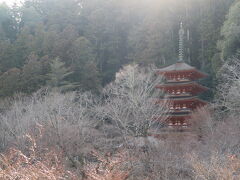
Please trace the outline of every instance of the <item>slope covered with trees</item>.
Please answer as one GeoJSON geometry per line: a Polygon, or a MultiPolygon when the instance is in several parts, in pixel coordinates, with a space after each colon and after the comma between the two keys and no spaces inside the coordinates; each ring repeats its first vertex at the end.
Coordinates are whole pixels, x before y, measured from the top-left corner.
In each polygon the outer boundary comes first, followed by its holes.
{"type": "Polygon", "coordinates": [[[108,180],[158,180],[173,179],[192,180],[219,180],[240,179],[240,144],[239,140],[240,84],[240,0],[96,0],[27,0],[23,5],[10,7],[4,4],[0,5],[0,151],[0,179],[35,179],[108,180]],[[169,134],[165,131],[162,138],[151,137],[152,132],[162,133],[162,123],[155,124],[156,119],[164,121],[169,110],[163,100],[156,106],[152,98],[159,98],[163,94],[155,88],[163,79],[155,74],[156,67],[164,66],[175,62],[178,57],[178,31],[180,22],[183,22],[185,31],[185,61],[203,71],[209,73],[209,78],[201,82],[212,89],[209,93],[202,96],[213,101],[205,108],[199,109],[192,114],[192,132],[169,134]]]}
{"type": "MultiPolygon", "coordinates": [[[[2,97],[11,95],[16,92],[31,93],[48,84],[51,71],[51,65],[54,59],[58,58],[71,73],[67,78],[68,83],[72,83],[76,89],[98,91],[115,78],[115,74],[123,65],[135,62],[144,65],[155,63],[158,67],[177,61],[178,45],[178,35],[179,23],[183,22],[185,30],[185,61],[210,74],[209,78],[204,83],[211,87],[216,87],[215,75],[219,67],[221,59],[231,55],[232,51],[237,51],[237,34],[238,20],[237,16],[239,10],[237,0],[234,5],[232,0],[190,0],[180,1],[176,0],[166,1],[151,0],[147,1],[141,0],[122,1],[114,0],[42,0],[37,1],[28,0],[21,6],[8,7],[4,3],[0,7],[0,91],[2,97]],[[225,18],[232,4],[229,15],[225,18]],[[234,26],[230,26],[233,22],[234,26]]],[[[210,94],[205,96],[210,98],[214,96],[210,94]]]]}

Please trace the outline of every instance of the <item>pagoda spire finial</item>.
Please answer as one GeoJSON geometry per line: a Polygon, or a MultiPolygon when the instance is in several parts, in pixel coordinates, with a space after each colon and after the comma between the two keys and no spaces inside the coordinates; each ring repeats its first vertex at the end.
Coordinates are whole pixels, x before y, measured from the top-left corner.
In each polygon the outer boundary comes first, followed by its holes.
{"type": "Polygon", "coordinates": [[[183,24],[181,21],[180,25],[179,36],[179,60],[177,61],[182,62],[183,61],[184,55],[184,33],[183,24]]]}

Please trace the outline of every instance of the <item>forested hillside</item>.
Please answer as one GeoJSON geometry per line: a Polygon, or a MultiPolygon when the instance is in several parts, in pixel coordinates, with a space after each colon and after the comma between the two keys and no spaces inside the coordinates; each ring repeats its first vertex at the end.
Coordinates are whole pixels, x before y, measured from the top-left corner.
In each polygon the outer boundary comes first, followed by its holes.
{"type": "MultiPolygon", "coordinates": [[[[234,0],[187,0],[183,1],[175,0],[166,1],[144,0],[119,1],[115,0],[42,0],[28,0],[22,5],[16,5],[10,8],[3,3],[0,7],[0,93],[1,97],[10,96],[17,92],[32,93],[44,86],[64,86],[66,90],[76,89],[98,91],[115,78],[115,73],[124,65],[134,62],[144,65],[154,63],[158,66],[164,66],[176,61],[178,57],[178,36],[179,24],[183,21],[185,32],[185,61],[210,74],[210,78],[206,80],[205,84],[214,89],[216,82],[215,75],[224,60],[236,53],[239,43],[237,39],[239,32],[234,30],[239,24],[239,7],[234,6],[228,11],[234,0]],[[51,81],[60,81],[54,83],[51,81]]],[[[205,96],[213,97],[213,93],[205,96]]]]}
{"type": "Polygon", "coordinates": [[[56,179],[69,180],[236,180],[240,179],[240,26],[240,0],[27,0],[22,4],[11,6],[0,4],[0,180],[37,180],[41,179],[52,180],[56,179]],[[184,61],[209,75],[201,82],[192,81],[206,75],[190,67],[180,62],[189,74],[182,77],[178,74],[171,75],[174,81],[166,83],[166,79],[160,75],[156,75],[156,69],[174,63],[178,60],[179,38],[179,28],[182,21],[184,30],[184,61]],[[175,121],[171,126],[168,120],[172,116],[181,116],[182,111],[187,112],[189,123],[175,121]],[[209,91],[201,95],[208,103],[197,98],[197,94],[208,89],[198,84],[209,87],[209,91]],[[164,94],[160,89],[170,85],[171,87],[165,99],[164,94]],[[181,99],[183,105],[172,105],[169,101],[181,99]],[[203,103],[205,107],[198,107],[195,102],[203,103]]]}

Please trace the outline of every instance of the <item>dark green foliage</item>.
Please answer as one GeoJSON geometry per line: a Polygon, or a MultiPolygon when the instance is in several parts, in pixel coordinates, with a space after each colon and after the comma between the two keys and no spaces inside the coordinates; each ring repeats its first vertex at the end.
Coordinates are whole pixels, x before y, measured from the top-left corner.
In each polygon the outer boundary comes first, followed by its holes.
{"type": "Polygon", "coordinates": [[[223,38],[220,42],[219,40],[219,48],[221,52],[221,58],[222,60],[226,60],[237,53],[240,49],[240,1],[238,0],[237,0],[235,4],[231,7],[226,21],[225,21],[223,26],[221,30],[221,34],[223,38]]]}
{"type": "Polygon", "coordinates": [[[21,91],[28,93],[31,93],[37,90],[42,87],[45,83],[46,78],[45,71],[46,67],[44,66],[44,62],[41,61],[36,55],[32,54],[28,57],[28,59],[27,63],[23,66],[22,70],[21,79],[21,91]]]}
{"type": "Polygon", "coordinates": [[[69,68],[66,68],[64,63],[58,58],[54,58],[56,59],[53,59],[50,65],[50,72],[51,73],[47,74],[48,81],[47,79],[47,86],[49,86],[51,88],[59,88],[61,92],[62,91],[72,90],[77,87],[77,85],[72,83],[66,79],[74,72],[71,72],[69,68]]]}
{"type": "MultiPolygon", "coordinates": [[[[19,69],[21,83],[17,83],[15,88],[2,96],[7,96],[19,91],[27,93],[33,92],[46,84],[53,87],[63,86],[67,84],[74,89],[98,91],[104,86],[115,79],[115,74],[123,65],[135,62],[144,65],[155,63],[159,67],[176,62],[178,58],[178,31],[180,22],[183,22],[185,31],[185,61],[208,73],[210,77],[204,81],[204,85],[215,88],[215,75],[221,64],[220,59],[236,53],[238,49],[238,35],[231,30],[231,24],[239,25],[238,0],[232,7],[225,23],[225,18],[234,0],[188,0],[184,1],[174,0],[170,1],[158,0],[120,0],[28,0],[21,6],[8,7],[4,4],[0,5],[0,73],[6,79],[6,73],[13,69],[19,69]],[[216,48],[218,40],[220,47],[216,48]]],[[[0,87],[0,92],[7,92],[8,85],[0,87]]],[[[213,95],[205,95],[210,97],[213,95]]]]}
{"type": "Polygon", "coordinates": [[[10,69],[6,72],[2,74],[1,73],[0,80],[0,97],[8,96],[12,95],[19,90],[20,86],[20,78],[21,72],[20,70],[16,68],[11,68],[13,69],[10,69]]]}
{"type": "Polygon", "coordinates": [[[40,59],[35,54],[31,54],[27,59],[25,64],[24,65],[21,69],[16,68],[12,68],[7,71],[0,76],[0,96],[7,96],[12,95],[17,92],[21,92],[30,93],[34,92],[39,89],[44,85],[45,85],[46,77],[46,72],[48,68],[46,63],[44,60],[44,58],[40,59]]]}

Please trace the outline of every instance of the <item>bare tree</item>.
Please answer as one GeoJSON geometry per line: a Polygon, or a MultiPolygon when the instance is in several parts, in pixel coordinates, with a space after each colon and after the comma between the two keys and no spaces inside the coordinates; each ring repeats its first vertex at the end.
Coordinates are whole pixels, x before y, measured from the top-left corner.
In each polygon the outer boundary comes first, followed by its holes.
{"type": "Polygon", "coordinates": [[[214,129],[212,144],[219,149],[221,149],[221,152],[228,153],[230,152],[240,154],[239,148],[240,126],[239,116],[240,104],[240,61],[236,58],[232,58],[224,64],[219,72],[219,79],[220,79],[219,83],[220,83],[217,89],[217,96],[215,104],[214,104],[216,109],[215,114],[215,120],[219,120],[214,129]]]}
{"type": "MultiPolygon", "coordinates": [[[[104,88],[103,91],[102,104],[95,108],[98,119],[103,123],[103,130],[108,134],[116,134],[111,142],[109,146],[116,149],[123,148],[128,152],[125,155],[126,160],[131,168],[131,172],[129,175],[129,179],[157,179],[157,178],[149,175],[153,173],[152,168],[155,165],[160,164],[160,158],[158,153],[161,147],[161,141],[149,136],[149,134],[156,133],[160,133],[166,119],[168,110],[168,101],[163,101],[160,103],[156,103],[159,98],[163,98],[165,94],[156,88],[156,86],[163,82],[163,78],[156,75],[154,67],[142,68],[137,65],[130,65],[124,67],[116,76],[116,80],[104,88]],[[115,142],[118,136],[119,140],[115,142]],[[153,156],[157,154],[157,158],[153,156]]],[[[165,151],[163,148],[161,152],[165,151]]]]}
{"type": "Polygon", "coordinates": [[[166,102],[156,104],[156,98],[160,98],[162,94],[161,90],[156,90],[157,85],[162,82],[162,77],[156,76],[154,68],[151,67],[147,68],[141,68],[136,65],[130,65],[123,68],[117,75],[116,81],[112,83],[105,87],[103,91],[104,97],[104,106],[100,107],[98,111],[102,119],[109,119],[115,123],[121,133],[125,135],[132,136],[147,136],[150,130],[154,123],[156,123],[156,119],[161,119],[160,126],[166,118],[167,107],[166,102]]]}
{"type": "Polygon", "coordinates": [[[220,81],[219,82],[220,84],[218,88],[217,87],[218,92],[218,96],[217,103],[216,105],[221,106],[221,111],[225,113],[228,112],[235,113],[239,114],[240,104],[239,97],[240,99],[240,90],[239,92],[240,86],[240,60],[235,58],[233,58],[225,63],[222,67],[220,71],[218,72],[220,81]]]}
{"type": "Polygon", "coordinates": [[[239,169],[240,167],[240,162],[239,158],[234,155],[230,154],[226,154],[224,155],[218,152],[214,152],[207,161],[200,158],[195,154],[192,155],[188,158],[190,158],[190,162],[193,168],[194,175],[193,178],[197,180],[232,180],[239,179],[240,177],[239,169]]]}
{"type": "MultiPolygon", "coordinates": [[[[219,85],[217,89],[217,97],[213,106],[215,109],[215,116],[213,120],[207,122],[212,122],[211,129],[208,133],[207,139],[206,137],[204,144],[199,144],[198,148],[195,152],[190,154],[188,159],[192,167],[195,179],[203,179],[210,180],[219,179],[223,180],[232,179],[239,179],[239,159],[238,157],[240,153],[239,149],[240,149],[239,143],[240,131],[239,117],[240,103],[239,99],[240,97],[240,63],[238,59],[234,58],[228,61],[224,64],[219,72],[219,85]]],[[[200,119],[197,117],[207,117],[211,119],[209,114],[201,112],[195,115],[195,120],[200,119]],[[204,113],[207,116],[203,116],[204,113]]]]}

